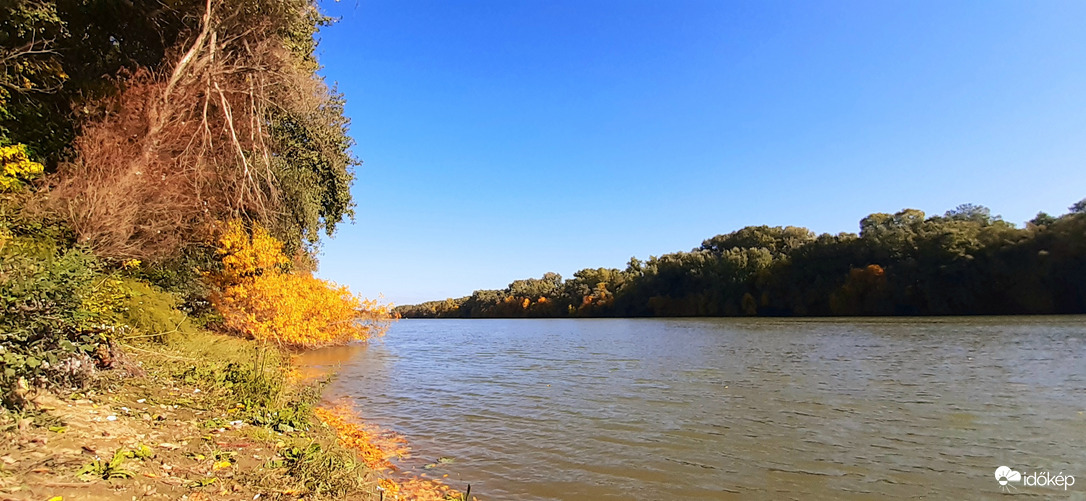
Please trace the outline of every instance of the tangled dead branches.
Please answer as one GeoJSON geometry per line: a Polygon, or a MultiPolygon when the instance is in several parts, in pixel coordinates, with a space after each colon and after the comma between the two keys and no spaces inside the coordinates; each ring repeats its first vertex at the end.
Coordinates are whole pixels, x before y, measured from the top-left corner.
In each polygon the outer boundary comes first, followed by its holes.
{"type": "Polygon", "coordinates": [[[299,19],[311,19],[309,2],[298,0],[266,0],[254,8],[249,2],[207,1],[200,24],[183,53],[179,49],[169,72],[159,75],[144,70],[128,78],[106,108],[111,111],[100,121],[87,125],[75,143],[76,159],[60,168],[51,191],[49,205],[69,218],[79,238],[105,258],[154,260],[172,255],[189,243],[207,242],[214,222],[238,217],[267,224],[282,212],[279,184],[272,162],[277,155],[267,122],[272,111],[312,108],[328,97],[328,89],[314,74],[309,55],[292,51],[283,33],[299,19]]]}

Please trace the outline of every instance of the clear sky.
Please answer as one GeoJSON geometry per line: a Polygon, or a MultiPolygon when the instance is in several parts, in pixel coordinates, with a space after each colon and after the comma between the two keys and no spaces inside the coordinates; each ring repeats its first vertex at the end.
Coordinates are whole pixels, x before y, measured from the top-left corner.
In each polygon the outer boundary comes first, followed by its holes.
{"type": "Polygon", "coordinates": [[[938,215],[963,202],[982,204],[1019,226],[1042,210],[1058,216],[1086,193],[1086,1],[772,1],[502,0],[480,1],[322,1],[323,10],[341,21],[321,31],[321,72],[345,94],[360,166],[353,190],[358,218],[324,243],[319,274],[372,298],[379,293],[398,305],[461,296],[553,270],[566,277],[585,267],[623,267],[632,255],[640,258],[698,247],[703,239],[750,225],[798,225],[820,232],[855,232],[866,214],[912,208],[938,215]]]}

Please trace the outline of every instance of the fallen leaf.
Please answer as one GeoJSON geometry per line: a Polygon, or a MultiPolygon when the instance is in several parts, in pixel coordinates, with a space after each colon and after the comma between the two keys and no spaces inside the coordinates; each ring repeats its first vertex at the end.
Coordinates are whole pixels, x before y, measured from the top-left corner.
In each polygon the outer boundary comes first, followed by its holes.
{"type": "Polygon", "coordinates": [[[210,485],[214,483],[218,480],[215,476],[210,478],[202,479],[193,481],[189,485],[194,488],[200,487],[204,487],[210,485]]]}

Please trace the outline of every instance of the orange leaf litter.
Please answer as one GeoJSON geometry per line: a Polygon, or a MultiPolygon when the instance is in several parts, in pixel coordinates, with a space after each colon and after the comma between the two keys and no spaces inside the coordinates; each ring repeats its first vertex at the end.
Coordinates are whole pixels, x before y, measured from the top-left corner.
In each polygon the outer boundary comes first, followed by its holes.
{"type": "Polygon", "coordinates": [[[338,439],[342,445],[355,451],[364,463],[379,474],[378,486],[385,492],[385,499],[409,501],[442,501],[450,499],[460,499],[460,493],[436,479],[422,478],[413,474],[399,473],[392,478],[397,470],[391,459],[407,457],[409,450],[406,440],[399,436],[374,426],[361,423],[356,414],[349,405],[341,404],[329,409],[319,408],[314,410],[315,415],[325,424],[335,430],[338,439]]]}

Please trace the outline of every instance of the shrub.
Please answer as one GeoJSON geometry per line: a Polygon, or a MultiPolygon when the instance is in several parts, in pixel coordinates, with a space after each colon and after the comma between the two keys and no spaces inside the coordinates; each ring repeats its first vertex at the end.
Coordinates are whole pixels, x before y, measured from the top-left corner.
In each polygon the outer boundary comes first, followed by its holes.
{"type": "Polygon", "coordinates": [[[213,277],[219,289],[212,297],[212,302],[222,315],[225,326],[248,337],[264,341],[273,341],[280,346],[308,348],[346,343],[355,340],[364,340],[383,333],[391,317],[388,307],[353,295],[347,288],[315,277],[307,273],[288,272],[290,261],[283,253],[283,245],[260,226],[255,226],[250,233],[239,220],[227,224],[218,241],[223,269],[213,277]]]}
{"type": "Polygon", "coordinates": [[[42,174],[44,167],[41,163],[30,160],[25,145],[19,145],[0,146],[0,192],[7,192],[16,191],[22,188],[26,182],[42,174]]]}
{"type": "Polygon", "coordinates": [[[187,315],[177,309],[180,301],[177,296],[146,283],[131,279],[121,279],[111,276],[106,282],[113,282],[118,289],[112,299],[115,308],[109,312],[114,323],[131,327],[138,336],[158,341],[163,340],[165,335],[176,332],[185,335],[192,334],[195,330],[193,323],[187,315]]]}
{"type": "Polygon", "coordinates": [[[208,299],[211,293],[211,289],[207,279],[207,273],[221,270],[221,263],[212,245],[190,246],[178,257],[157,262],[153,265],[143,265],[129,271],[131,276],[175,295],[179,301],[176,307],[187,314],[194,325],[203,326],[216,315],[208,299]]]}
{"type": "MultiPolygon", "coordinates": [[[[20,378],[36,385],[79,384],[95,364],[94,358],[107,363],[109,339],[117,326],[108,320],[121,307],[118,299],[125,294],[118,283],[101,272],[101,265],[92,254],[71,246],[70,231],[53,221],[25,217],[21,207],[8,198],[0,201],[0,388],[11,389],[20,378]]],[[[13,406],[21,403],[9,401],[13,406]]]]}
{"type": "Polygon", "coordinates": [[[297,481],[307,494],[318,496],[330,496],[336,499],[341,499],[364,488],[366,483],[361,464],[353,456],[350,451],[334,446],[323,446],[315,441],[303,446],[293,446],[282,449],[279,454],[283,457],[282,466],[286,468],[286,472],[297,481]]]}

